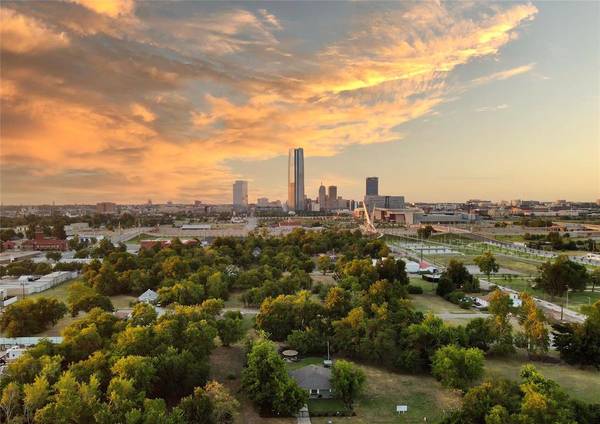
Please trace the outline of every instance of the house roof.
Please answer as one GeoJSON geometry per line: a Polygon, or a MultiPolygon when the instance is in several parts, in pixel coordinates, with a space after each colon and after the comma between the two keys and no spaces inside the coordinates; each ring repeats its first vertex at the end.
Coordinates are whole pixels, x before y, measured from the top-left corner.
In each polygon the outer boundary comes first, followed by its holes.
{"type": "Polygon", "coordinates": [[[317,365],[309,365],[302,368],[289,372],[290,376],[294,379],[301,388],[309,390],[312,389],[331,389],[331,370],[332,369],[317,365]]]}
{"type": "Polygon", "coordinates": [[[150,289],[147,289],[143,294],[138,297],[138,300],[143,301],[147,300],[152,301],[156,300],[158,298],[158,294],[154,291],[150,289]]]}

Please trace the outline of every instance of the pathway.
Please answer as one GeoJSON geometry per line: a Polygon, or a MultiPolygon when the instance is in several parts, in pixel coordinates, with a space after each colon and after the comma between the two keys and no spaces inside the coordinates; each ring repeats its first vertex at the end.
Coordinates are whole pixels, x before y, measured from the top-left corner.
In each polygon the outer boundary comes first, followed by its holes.
{"type": "MultiPolygon", "coordinates": [[[[562,309],[563,321],[578,323],[582,323],[588,318],[584,315],[568,309],[564,308],[560,305],[553,303],[534,297],[534,301],[544,310],[556,316],[557,313],[559,317],[562,309]]],[[[480,286],[485,290],[489,290],[492,285],[496,286],[503,291],[511,293],[519,294],[519,292],[511,288],[492,283],[484,279],[480,279],[480,286]]]]}

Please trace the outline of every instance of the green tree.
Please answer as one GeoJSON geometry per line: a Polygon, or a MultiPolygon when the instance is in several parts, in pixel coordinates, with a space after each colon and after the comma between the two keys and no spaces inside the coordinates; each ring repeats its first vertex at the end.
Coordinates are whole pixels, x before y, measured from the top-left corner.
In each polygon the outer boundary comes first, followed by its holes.
{"type": "Polygon", "coordinates": [[[488,282],[492,273],[497,273],[500,267],[496,260],[494,256],[490,251],[486,251],[485,253],[473,259],[475,263],[479,267],[480,271],[486,275],[488,282]]]}
{"type": "Polygon", "coordinates": [[[112,373],[116,376],[131,381],[136,389],[136,390],[148,393],[152,387],[153,381],[155,377],[156,371],[152,358],[143,356],[129,355],[118,359],[111,368],[112,373]]]}
{"type": "Polygon", "coordinates": [[[345,317],[352,307],[351,300],[351,293],[338,286],[334,286],[329,288],[326,296],[324,302],[325,311],[331,319],[339,319],[345,317]]]}
{"type": "Polygon", "coordinates": [[[90,423],[95,422],[94,415],[99,411],[100,405],[99,395],[100,397],[99,382],[95,376],[90,377],[89,383],[78,383],[70,371],[66,371],[57,383],[53,386],[54,390],[53,401],[49,403],[35,413],[35,422],[42,424],[51,424],[90,423]]]}
{"type": "Polygon", "coordinates": [[[48,251],[45,256],[48,260],[52,260],[56,262],[60,261],[60,260],[62,257],[62,253],[58,251],[48,251]]]}
{"type": "Polygon", "coordinates": [[[432,360],[432,373],[434,377],[441,381],[444,386],[466,390],[469,385],[483,375],[484,356],[482,350],[475,348],[463,348],[453,345],[447,345],[437,350],[434,354],[432,360]]]}
{"type": "Polygon", "coordinates": [[[342,360],[336,360],[333,365],[332,372],[331,384],[335,394],[340,397],[350,410],[352,408],[354,401],[364,388],[366,381],[366,376],[364,372],[354,364],[348,361],[342,360]]]}
{"type": "Polygon", "coordinates": [[[591,365],[600,370],[600,301],[596,301],[587,311],[588,315],[584,323],[580,324],[576,323],[558,324],[554,324],[554,339],[553,344],[560,353],[562,359],[571,364],[591,365]]]}
{"type": "Polygon", "coordinates": [[[87,312],[96,307],[103,309],[103,310],[112,312],[114,308],[109,297],[98,293],[95,289],[79,282],[76,282],[68,287],[67,292],[68,294],[67,301],[71,315],[74,317],[78,315],[79,311],[83,311],[87,312]]]}
{"type": "Polygon", "coordinates": [[[488,310],[492,316],[488,318],[492,331],[494,342],[491,347],[491,351],[498,354],[508,354],[514,352],[512,329],[509,316],[512,305],[512,300],[508,294],[499,290],[495,290],[490,296],[488,310]]]}
{"type": "Polygon", "coordinates": [[[238,311],[226,311],[222,319],[217,321],[217,328],[219,337],[224,346],[228,346],[240,340],[243,335],[243,315],[238,311]]]}
{"type": "Polygon", "coordinates": [[[334,267],[334,266],[330,257],[329,256],[324,254],[324,255],[319,256],[317,260],[317,268],[321,271],[323,275],[327,274],[327,272],[331,271],[334,267]]]}
{"type": "Polygon", "coordinates": [[[131,325],[140,326],[147,326],[152,324],[156,321],[157,317],[157,313],[154,307],[147,303],[141,302],[136,304],[133,308],[129,322],[131,325]]]}
{"type": "Polygon", "coordinates": [[[553,261],[549,261],[541,265],[539,269],[539,274],[536,280],[537,286],[549,294],[550,294],[552,299],[556,296],[563,296],[567,290],[583,290],[588,284],[589,276],[585,267],[572,261],[565,255],[561,255],[553,261]]]}
{"type": "Polygon", "coordinates": [[[278,353],[274,343],[265,339],[259,339],[254,342],[250,351],[247,356],[247,365],[242,374],[242,385],[249,398],[257,404],[259,408],[270,411],[276,415],[291,414],[296,412],[308,401],[308,394],[297,386],[288,374],[283,360],[278,353]]]}
{"type": "Polygon", "coordinates": [[[24,385],[23,388],[23,407],[25,420],[29,423],[33,423],[36,411],[44,406],[48,401],[50,394],[50,387],[48,381],[44,376],[38,375],[33,383],[24,385]]]}
{"type": "Polygon", "coordinates": [[[19,385],[11,381],[3,390],[0,399],[0,408],[4,414],[7,422],[11,422],[13,415],[17,414],[20,408],[21,392],[19,385]]]}
{"type": "Polygon", "coordinates": [[[0,317],[0,329],[9,337],[31,336],[41,332],[57,323],[59,319],[63,317],[67,311],[66,306],[61,302],[52,298],[41,297],[36,299],[26,298],[8,306],[0,317]]]}
{"type": "Polygon", "coordinates": [[[417,233],[418,237],[423,239],[427,239],[431,236],[434,231],[433,227],[430,225],[425,225],[427,226],[422,226],[418,228],[417,233]]]}

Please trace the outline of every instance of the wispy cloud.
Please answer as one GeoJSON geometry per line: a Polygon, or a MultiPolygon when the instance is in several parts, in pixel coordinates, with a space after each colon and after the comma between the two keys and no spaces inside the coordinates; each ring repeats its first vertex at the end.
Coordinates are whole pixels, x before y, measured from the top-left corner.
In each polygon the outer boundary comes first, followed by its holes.
{"type": "Polygon", "coordinates": [[[524,74],[529,72],[533,70],[535,66],[535,63],[530,63],[530,64],[517,67],[501,71],[485,76],[475,79],[472,81],[474,85],[480,85],[489,83],[493,81],[499,81],[508,79],[518,75],[524,74]]]}
{"type": "MultiPolygon", "coordinates": [[[[155,198],[222,200],[229,197],[230,181],[237,175],[224,164],[231,159],[265,159],[284,154],[291,145],[304,145],[307,155],[334,155],[351,145],[392,142],[402,139],[398,125],[435,113],[435,108],[456,94],[450,76],[456,68],[484,56],[497,57],[501,47],[516,39],[518,28],[538,12],[531,4],[508,4],[481,9],[477,4],[414,3],[398,4],[396,9],[356,16],[336,41],[323,43],[311,53],[298,47],[298,41],[286,34],[285,22],[267,9],[254,10],[223,4],[140,2],[97,2],[79,0],[75,3],[47,3],[36,7],[26,2],[5,3],[2,8],[2,129],[0,161],[2,168],[4,203],[39,198],[40,192],[23,193],[23,186],[36,187],[58,201],[93,199],[89,181],[97,177],[99,191],[119,201],[155,198]],[[17,177],[9,169],[29,168],[17,177]],[[94,174],[82,176],[80,169],[94,169],[94,174]],[[64,180],[70,179],[66,192],[64,180]]],[[[476,79],[475,84],[505,79],[532,70],[534,63],[476,79]]]]}
{"type": "Polygon", "coordinates": [[[476,112],[490,112],[502,110],[507,109],[509,106],[506,104],[498,104],[500,105],[492,106],[486,106],[480,107],[475,109],[476,112]]]}

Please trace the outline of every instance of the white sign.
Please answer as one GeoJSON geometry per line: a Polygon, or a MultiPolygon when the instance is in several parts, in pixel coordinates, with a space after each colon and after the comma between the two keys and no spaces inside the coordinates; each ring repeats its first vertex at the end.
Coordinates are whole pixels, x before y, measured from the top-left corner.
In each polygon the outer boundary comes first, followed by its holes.
{"type": "Polygon", "coordinates": [[[408,408],[408,406],[406,405],[397,405],[396,407],[396,411],[399,413],[403,413],[407,412],[408,408]]]}

